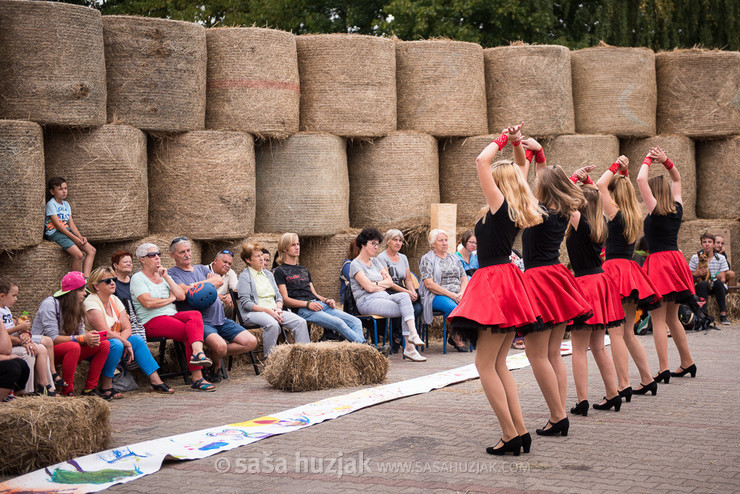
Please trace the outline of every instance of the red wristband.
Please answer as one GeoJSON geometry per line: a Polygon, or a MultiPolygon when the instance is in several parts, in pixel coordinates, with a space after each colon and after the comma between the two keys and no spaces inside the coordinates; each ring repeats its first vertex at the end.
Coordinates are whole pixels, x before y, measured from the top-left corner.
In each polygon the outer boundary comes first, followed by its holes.
{"type": "Polygon", "coordinates": [[[590,176],[587,175],[586,180],[582,183],[589,185],[594,185],[594,183],[590,177],[590,176]]]}
{"type": "Polygon", "coordinates": [[[642,164],[647,166],[650,167],[652,163],[652,159],[648,156],[643,160],[642,164]]]}
{"type": "Polygon", "coordinates": [[[502,135],[500,136],[493,141],[492,142],[496,143],[500,149],[498,150],[502,150],[506,145],[508,141],[508,135],[504,134],[500,134],[502,135]]]}
{"type": "Polygon", "coordinates": [[[516,140],[518,141],[513,141],[511,142],[512,146],[518,146],[522,143],[521,142],[520,140],[516,140]]]}
{"type": "Polygon", "coordinates": [[[534,160],[535,154],[532,150],[528,149],[525,152],[525,154],[526,160],[530,162],[531,164],[534,160]]]}
{"type": "Polygon", "coordinates": [[[618,162],[613,162],[609,169],[609,172],[610,170],[613,174],[617,174],[621,166],[618,162]]]}
{"type": "Polygon", "coordinates": [[[575,184],[577,184],[579,180],[579,179],[578,175],[574,173],[568,178],[575,184]]]}
{"type": "Polygon", "coordinates": [[[628,169],[623,169],[625,170],[620,170],[620,174],[626,177],[629,177],[629,173],[628,169]]]}
{"type": "Polygon", "coordinates": [[[546,160],[544,152],[542,148],[536,152],[535,155],[535,159],[536,163],[544,163],[546,160]]]}
{"type": "Polygon", "coordinates": [[[669,158],[666,158],[666,160],[663,164],[667,171],[674,167],[674,165],[670,160],[669,158]]]}

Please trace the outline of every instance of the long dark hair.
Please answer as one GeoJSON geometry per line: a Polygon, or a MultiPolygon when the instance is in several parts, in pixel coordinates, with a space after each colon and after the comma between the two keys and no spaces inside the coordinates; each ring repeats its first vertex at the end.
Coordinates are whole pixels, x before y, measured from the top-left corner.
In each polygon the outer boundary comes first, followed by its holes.
{"type": "Polygon", "coordinates": [[[67,336],[77,334],[80,323],[85,321],[85,313],[83,303],[77,300],[77,294],[78,290],[84,290],[84,287],[77,290],[73,290],[59,297],[58,297],[61,313],[62,325],[59,329],[60,333],[67,336]]]}

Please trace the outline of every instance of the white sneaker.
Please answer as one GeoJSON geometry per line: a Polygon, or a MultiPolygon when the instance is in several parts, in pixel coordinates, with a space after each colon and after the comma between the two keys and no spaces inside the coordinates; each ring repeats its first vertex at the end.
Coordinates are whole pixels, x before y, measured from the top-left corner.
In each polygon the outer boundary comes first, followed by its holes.
{"type": "Polygon", "coordinates": [[[424,341],[420,338],[418,334],[414,334],[416,335],[410,336],[407,338],[410,343],[421,346],[421,345],[425,345],[424,341]]]}
{"type": "Polygon", "coordinates": [[[407,347],[403,353],[404,357],[412,361],[417,362],[423,362],[427,360],[427,358],[423,356],[413,347],[407,347]]]}

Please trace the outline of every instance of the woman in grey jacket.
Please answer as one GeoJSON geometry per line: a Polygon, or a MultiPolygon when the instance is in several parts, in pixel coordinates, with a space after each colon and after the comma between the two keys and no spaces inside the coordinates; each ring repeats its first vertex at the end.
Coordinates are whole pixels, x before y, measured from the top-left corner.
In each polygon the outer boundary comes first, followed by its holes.
{"type": "Polygon", "coordinates": [[[293,332],[295,343],[306,343],[310,342],[306,320],[291,312],[282,310],[283,306],[283,300],[275,281],[273,274],[267,270],[263,269],[262,254],[262,246],[257,243],[247,242],[242,245],[241,257],[248,267],[240,274],[237,286],[240,313],[245,324],[262,327],[264,331],[263,336],[263,351],[266,357],[277,341],[281,326],[293,332]]]}

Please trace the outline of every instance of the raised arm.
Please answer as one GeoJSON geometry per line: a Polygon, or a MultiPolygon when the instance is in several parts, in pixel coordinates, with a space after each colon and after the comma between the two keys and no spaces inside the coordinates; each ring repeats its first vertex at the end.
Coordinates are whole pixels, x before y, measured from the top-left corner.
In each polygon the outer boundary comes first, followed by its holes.
{"type": "Polygon", "coordinates": [[[490,210],[493,214],[500,208],[504,201],[504,197],[493,179],[490,167],[496,155],[499,151],[506,143],[508,139],[504,133],[502,136],[490,143],[479,155],[476,159],[476,166],[480,184],[490,210]]]}
{"type": "MultiPolygon", "coordinates": [[[[536,173],[538,172],[546,166],[546,160],[542,146],[535,139],[530,137],[531,138],[522,139],[522,144],[528,156],[530,153],[536,164],[536,173]]],[[[531,160],[528,160],[528,163],[531,163],[531,160]]]]}
{"type": "Polygon", "coordinates": [[[664,165],[669,174],[671,181],[671,191],[676,201],[682,204],[682,187],[680,174],[677,169],[667,156],[665,152],[658,146],[651,149],[648,155],[652,159],[664,165]]]}
{"type": "Polygon", "coordinates": [[[649,170],[652,163],[652,158],[648,155],[643,161],[639,172],[637,178],[638,189],[647,208],[649,214],[652,212],[657,204],[657,201],[651,191],[648,182],[649,174],[649,170]]]}
{"type": "Polygon", "coordinates": [[[614,202],[608,189],[610,183],[614,175],[618,172],[624,176],[628,176],[628,167],[629,161],[627,157],[623,155],[620,155],[610,168],[603,173],[596,183],[596,185],[599,190],[602,200],[604,210],[609,219],[613,219],[619,210],[614,202]]]}

